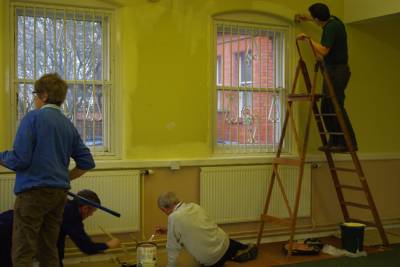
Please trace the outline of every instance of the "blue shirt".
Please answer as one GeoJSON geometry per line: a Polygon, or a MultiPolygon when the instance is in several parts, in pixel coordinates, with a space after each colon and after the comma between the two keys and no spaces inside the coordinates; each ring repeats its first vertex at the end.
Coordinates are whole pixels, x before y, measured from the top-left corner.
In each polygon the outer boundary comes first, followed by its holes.
{"type": "Polygon", "coordinates": [[[60,266],[63,266],[62,261],[64,259],[64,255],[65,239],[67,235],[75,244],[80,250],[87,254],[95,254],[103,251],[109,248],[105,243],[96,243],[92,241],[85,231],[82,217],[79,211],[79,207],[77,203],[73,201],[68,201],[66,205],[64,210],[63,221],[60,229],[60,233],[57,245],[59,254],[60,266]]]}
{"type": "Polygon", "coordinates": [[[13,150],[0,153],[0,161],[8,168],[16,172],[16,179],[14,190],[16,194],[35,188],[41,187],[70,188],[69,171],[70,158],[73,158],[78,168],[84,170],[88,170],[95,167],[94,161],[89,149],[83,142],[78,132],[70,120],[66,118],[58,106],[47,104],[40,109],[34,110],[26,114],[21,122],[14,141],[13,150]]]}

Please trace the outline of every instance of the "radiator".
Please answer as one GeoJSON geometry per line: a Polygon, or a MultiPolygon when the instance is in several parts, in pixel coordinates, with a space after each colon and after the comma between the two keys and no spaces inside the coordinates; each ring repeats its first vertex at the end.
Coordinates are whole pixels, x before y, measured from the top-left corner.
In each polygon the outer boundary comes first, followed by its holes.
{"type": "MultiPolygon", "coordinates": [[[[262,214],[265,203],[267,191],[272,171],[272,165],[258,166],[240,166],[218,167],[202,167],[200,177],[200,203],[207,211],[210,216],[218,223],[230,223],[256,221],[260,220],[260,215],[262,214]]],[[[298,217],[311,217],[311,168],[309,164],[305,164],[301,196],[298,214],[298,217]]],[[[284,166],[279,166],[279,173],[286,190],[291,207],[293,207],[298,178],[298,167],[284,166]]],[[[269,207],[268,214],[274,216],[284,218],[288,218],[288,212],[282,195],[277,183],[275,182],[274,189],[269,207]]]]}
{"type": "Polygon", "coordinates": [[[140,172],[135,170],[113,171],[97,171],[89,172],[82,177],[71,182],[71,192],[75,193],[82,189],[89,189],[97,193],[101,200],[102,205],[120,213],[121,217],[116,217],[102,211],[98,210],[90,217],[84,221],[85,227],[88,233],[94,234],[101,233],[98,224],[110,232],[115,232],[138,231],[140,228],[140,222],[139,218],[140,210],[140,172]]]}
{"type": "MultiPolygon", "coordinates": [[[[89,189],[97,193],[101,200],[101,204],[106,207],[116,211],[122,215],[119,218],[111,215],[99,209],[90,217],[84,221],[86,231],[90,234],[97,234],[102,233],[98,226],[99,225],[110,232],[115,232],[138,231],[140,228],[140,222],[139,218],[140,210],[140,175],[139,171],[133,170],[116,171],[92,171],[87,173],[83,176],[71,182],[71,192],[76,193],[82,189],[89,189]]],[[[0,174],[0,212],[13,208],[15,197],[13,193],[13,188],[15,179],[15,175],[11,174],[0,174]]]]}

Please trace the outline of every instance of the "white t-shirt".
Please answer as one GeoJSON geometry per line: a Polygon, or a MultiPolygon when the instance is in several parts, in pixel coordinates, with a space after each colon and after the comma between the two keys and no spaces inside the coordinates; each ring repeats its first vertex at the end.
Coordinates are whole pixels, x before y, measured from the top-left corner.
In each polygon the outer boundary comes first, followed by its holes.
{"type": "Polygon", "coordinates": [[[208,266],[214,264],[221,259],[228,249],[229,245],[229,238],[223,230],[217,226],[217,224],[209,218],[204,209],[195,203],[182,203],[182,202],[177,205],[172,213],[168,217],[167,252],[168,250],[168,267],[176,267],[176,260],[179,255],[181,249],[184,247],[200,264],[208,266]]]}

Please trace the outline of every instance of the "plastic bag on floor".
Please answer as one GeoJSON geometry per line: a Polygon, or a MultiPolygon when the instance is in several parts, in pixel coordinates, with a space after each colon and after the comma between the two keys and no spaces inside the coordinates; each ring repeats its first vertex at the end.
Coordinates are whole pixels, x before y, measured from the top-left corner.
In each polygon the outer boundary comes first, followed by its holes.
{"type": "Polygon", "coordinates": [[[323,253],[335,256],[343,256],[354,257],[352,258],[367,256],[367,253],[364,251],[358,251],[355,253],[350,252],[346,250],[337,248],[331,245],[325,244],[322,250],[323,253]]]}

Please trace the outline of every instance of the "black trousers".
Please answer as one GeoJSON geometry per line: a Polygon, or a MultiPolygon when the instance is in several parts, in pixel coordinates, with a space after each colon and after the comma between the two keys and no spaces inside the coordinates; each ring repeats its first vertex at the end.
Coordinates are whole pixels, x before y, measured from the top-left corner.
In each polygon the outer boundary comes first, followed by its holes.
{"type": "Polygon", "coordinates": [[[221,259],[216,263],[211,266],[207,266],[210,267],[220,267],[224,265],[226,261],[228,261],[232,259],[236,254],[239,250],[242,250],[247,248],[248,246],[232,239],[229,239],[229,245],[228,249],[221,259]]]}
{"type": "MultiPolygon", "coordinates": [[[[12,267],[11,254],[11,233],[9,232],[2,232],[0,234],[0,266],[3,267],[12,267]]],[[[0,229],[0,231],[2,231],[2,229],[0,229]]]]}
{"type": "MultiPolygon", "coordinates": [[[[351,140],[353,144],[354,148],[357,148],[357,143],[353,129],[349,118],[345,108],[344,109],[345,95],[345,90],[351,75],[351,73],[348,65],[334,65],[330,66],[326,66],[326,71],[330,78],[335,91],[336,96],[340,107],[342,111],[345,122],[350,134],[351,140]]],[[[328,86],[325,80],[323,83],[323,89],[322,91],[324,96],[321,101],[321,112],[324,114],[330,114],[335,113],[335,109],[331,100],[328,93],[328,86]]],[[[324,122],[327,132],[343,132],[336,117],[334,116],[324,116],[324,122]]],[[[329,144],[336,146],[347,146],[343,135],[329,135],[329,144]]]]}

